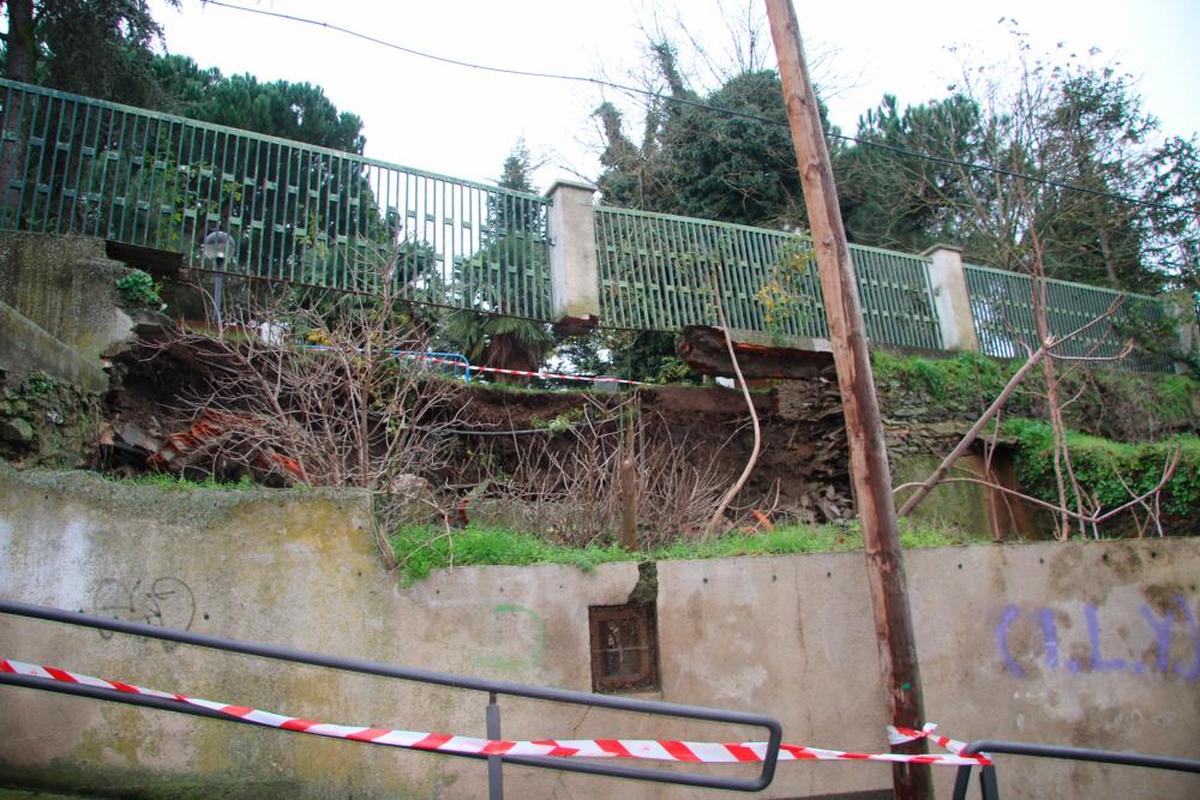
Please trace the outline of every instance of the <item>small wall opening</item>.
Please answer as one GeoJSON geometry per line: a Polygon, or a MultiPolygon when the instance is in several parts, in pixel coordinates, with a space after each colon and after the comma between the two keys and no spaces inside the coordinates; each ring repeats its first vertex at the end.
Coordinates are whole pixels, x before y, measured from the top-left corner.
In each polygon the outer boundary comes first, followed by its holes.
{"type": "Polygon", "coordinates": [[[600,693],[610,693],[639,690],[655,690],[660,689],[658,647],[655,604],[635,601],[622,605],[589,607],[589,618],[593,690],[600,693]]]}

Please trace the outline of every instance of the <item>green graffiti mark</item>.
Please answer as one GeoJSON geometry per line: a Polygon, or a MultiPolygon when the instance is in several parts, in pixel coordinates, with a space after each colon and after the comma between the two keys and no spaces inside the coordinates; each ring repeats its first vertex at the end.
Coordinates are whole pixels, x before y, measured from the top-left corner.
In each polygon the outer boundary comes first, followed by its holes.
{"type": "MultiPolygon", "coordinates": [[[[523,617],[533,624],[535,629],[532,643],[522,656],[501,655],[481,655],[473,661],[475,667],[513,673],[538,668],[542,665],[544,654],[545,632],[545,621],[539,613],[523,605],[505,603],[497,605],[492,609],[492,615],[495,622],[496,638],[497,643],[526,640],[524,636],[514,636],[514,631],[503,623],[503,618],[510,616],[523,617]]],[[[513,622],[518,629],[526,627],[518,620],[513,622]]]]}

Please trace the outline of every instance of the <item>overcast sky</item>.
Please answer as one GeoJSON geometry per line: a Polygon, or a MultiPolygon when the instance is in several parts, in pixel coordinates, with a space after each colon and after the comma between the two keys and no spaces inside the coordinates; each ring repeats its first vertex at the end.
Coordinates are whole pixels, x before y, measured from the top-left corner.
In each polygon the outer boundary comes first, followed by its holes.
{"type": "MultiPolygon", "coordinates": [[[[167,49],[229,74],[249,72],[264,80],[307,81],[322,86],[335,105],[363,117],[368,156],[471,180],[495,181],[506,154],[521,136],[543,167],[535,174],[541,189],[557,178],[596,177],[599,139],[591,113],[604,98],[617,101],[632,114],[637,108],[619,94],[582,84],[495,74],[438,63],[351,38],[331,30],[184,0],[181,11],[152,0],[155,17],[164,25],[167,49]]],[[[976,62],[993,62],[1012,53],[1011,38],[997,20],[1014,17],[1038,50],[1051,50],[1059,41],[1082,56],[1092,45],[1101,48],[1097,63],[1116,62],[1135,77],[1147,111],[1161,119],[1165,134],[1192,136],[1200,127],[1200,3],[1195,0],[974,0],[863,0],[820,4],[801,0],[795,3],[807,51],[821,62],[813,72],[835,92],[826,96],[834,123],[852,133],[859,115],[889,91],[906,104],[944,96],[960,66],[947,47],[956,44],[976,62]]],[[[724,63],[747,7],[744,0],[683,0],[675,3],[638,0],[228,0],[252,8],[309,18],[450,58],[509,68],[629,81],[644,67],[646,32],[661,26],[689,50],[685,35],[703,44],[715,61],[724,63]]],[[[714,78],[701,61],[684,58],[697,88],[712,88],[714,78]]],[[[640,120],[630,119],[627,129],[636,140],[640,120]]],[[[769,67],[775,63],[763,25],[769,67]]],[[[759,1],[748,7],[760,17],[759,1]]]]}

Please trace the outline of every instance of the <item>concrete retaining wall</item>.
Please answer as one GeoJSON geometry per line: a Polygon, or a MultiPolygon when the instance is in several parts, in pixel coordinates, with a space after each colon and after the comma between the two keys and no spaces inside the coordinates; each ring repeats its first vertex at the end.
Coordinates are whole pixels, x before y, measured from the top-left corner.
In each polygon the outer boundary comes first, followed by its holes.
{"type": "Polygon", "coordinates": [[[112,344],[129,337],[133,322],[121,309],[116,281],[130,271],[125,264],[106,258],[103,239],[5,232],[0,233],[0,333],[0,367],[18,375],[30,369],[38,369],[98,391],[107,387],[107,375],[101,370],[100,357],[112,344]]]}
{"type": "MultiPolygon", "coordinates": [[[[144,619],[170,626],[429,668],[589,690],[588,606],[624,603],[639,581],[635,564],[614,564],[586,573],[562,566],[455,568],[405,590],[382,568],[374,549],[368,496],[314,491],[187,492],[112,484],[82,473],[18,473],[0,465],[0,597],[144,619]]],[[[908,562],[929,718],[959,737],[1006,737],[1200,757],[1200,630],[1196,627],[1200,540],[960,548],[909,552],[908,562]]],[[[788,742],[860,749],[881,749],[886,718],[861,554],[659,562],[657,603],[663,689],[644,696],[772,713],[783,721],[788,742]]],[[[0,781],[143,796],[472,798],[484,795],[482,763],[273,732],[19,689],[0,688],[0,781]]],[[[485,697],[224,655],[41,623],[0,618],[0,655],[331,721],[483,735],[485,697]]],[[[1200,795],[1200,780],[1127,769],[1000,761],[1004,797],[1184,797],[1200,795]]],[[[515,738],[604,736],[737,739],[751,733],[504,700],[504,735],[515,738]]],[[[510,797],[685,798],[718,794],[509,767],[504,774],[510,797]]],[[[891,783],[887,766],[855,764],[784,764],[765,797],[780,798],[882,789],[891,783]]],[[[941,795],[948,798],[950,773],[940,772],[941,795]]]]}

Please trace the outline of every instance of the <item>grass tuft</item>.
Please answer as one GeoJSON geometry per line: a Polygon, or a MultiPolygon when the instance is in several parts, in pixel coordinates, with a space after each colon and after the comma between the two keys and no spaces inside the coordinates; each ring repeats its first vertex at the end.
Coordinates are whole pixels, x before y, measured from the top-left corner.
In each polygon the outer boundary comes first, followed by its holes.
{"type": "MultiPolygon", "coordinates": [[[[447,531],[439,527],[411,527],[398,530],[388,537],[400,566],[401,582],[406,586],[425,578],[434,570],[454,566],[495,565],[568,564],[588,572],[600,564],[624,561],[699,559],[853,551],[862,549],[862,533],[857,523],[821,526],[791,525],[756,533],[733,531],[707,542],[684,540],[648,551],[627,552],[614,542],[596,543],[584,548],[574,548],[547,542],[534,535],[506,528],[473,524],[462,530],[447,531]]],[[[901,542],[904,547],[916,548],[961,545],[985,540],[956,530],[931,528],[901,520],[901,542]]]]}

